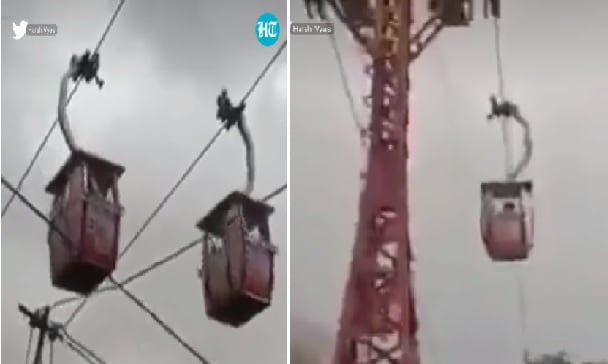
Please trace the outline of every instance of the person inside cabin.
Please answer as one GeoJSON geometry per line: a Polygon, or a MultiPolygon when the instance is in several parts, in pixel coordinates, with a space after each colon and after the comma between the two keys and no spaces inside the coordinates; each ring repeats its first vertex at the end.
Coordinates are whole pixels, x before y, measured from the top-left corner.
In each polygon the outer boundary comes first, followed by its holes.
{"type": "Polygon", "coordinates": [[[217,108],[216,118],[222,122],[227,130],[231,128],[234,124],[242,122],[243,118],[243,112],[245,108],[245,103],[241,102],[237,107],[233,106],[230,99],[227,94],[227,90],[223,88],[221,92],[217,99],[217,108]]]}
{"type": "Polygon", "coordinates": [[[503,204],[503,208],[501,213],[501,217],[506,220],[510,227],[509,226],[510,233],[506,236],[513,236],[513,239],[517,239],[518,242],[526,246],[531,246],[527,237],[527,228],[526,224],[524,220],[524,213],[517,210],[516,205],[513,201],[508,201],[503,204]],[[517,233],[510,230],[516,227],[512,223],[517,223],[520,228],[517,229],[517,233]]]}
{"type": "Polygon", "coordinates": [[[262,235],[257,226],[254,227],[254,228],[248,231],[245,238],[248,243],[255,246],[256,245],[260,245],[264,243],[263,238],[262,240],[262,235]]]}
{"type": "Polygon", "coordinates": [[[505,219],[509,221],[516,220],[520,220],[521,218],[520,213],[516,208],[516,204],[512,201],[506,201],[508,202],[504,202],[502,206],[502,210],[499,215],[502,219],[505,219]]]}
{"type": "Polygon", "coordinates": [[[509,201],[510,202],[505,202],[503,205],[503,211],[506,212],[515,212],[515,205],[514,203],[509,201]]]}
{"type": "Polygon", "coordinates": [[[71,62],[76,64],[77,70],[72,79],[75,83],[81,76],[88,83],[94,79],[97,85],[100,89],[103,88],[105,81],[98,77],[99,63],[99,54],[97,53],[92,54],[88,48],[82,56],[73,55],[71,62]]]}

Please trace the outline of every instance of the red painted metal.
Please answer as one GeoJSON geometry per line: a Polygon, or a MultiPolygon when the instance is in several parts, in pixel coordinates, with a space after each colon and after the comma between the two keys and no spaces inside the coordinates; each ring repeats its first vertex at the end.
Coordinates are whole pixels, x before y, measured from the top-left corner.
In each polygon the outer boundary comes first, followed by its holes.
{"type": "Polygon", "coordinates": [[[411,266],[412,254],[409,240],[407,186],[407,141],[409,82],[411,9],[412,5],[410,0],[379,1],[375,3],[376,37],[372,42],[373,48],[371,111],[372,116],[370,125],[371,139],[365,183],[360,197],[359,222],[349,277],[347,282],[334,357],[334,364],[386,363],[395,364],[415,364],[419,362],[418,345],[416,335],[418,325],[415,309],[411,266]]]}
{"type": "Polygon", "coordinates": [[[533,239],[532,181],[523,182],[486,182],[481,185],[482,199],[482,211],[480,220],[482,237],[488,256],[494,261],[502,261],[506,262],[523,260],[527,259],[532,247],[533,239]]]}
{"type": "Polygon", "coordinates": [[[83,294],[90,293],[115,270],[122,212],[117,182],[124,171],[123,167],[89,153],[76,150],[68,159],[47,187],[46,191],[54,196],[51,215],[51,220],[56,228],[63,232],[63,235],[50,228],[48,235],[51,275],[52,282],[55,287],[83,294]]]}
{"type": "Polygon", "coordinates": [[[241,326],[268,307],[271,303],[274,281],[274,257],[277,249],[271,244],[268,220],[274,209],[265,203],[253,200],[239,192],[233,192],[223,200],[204,218],[196,226],[204,232],[203,265],[200,274],[203,284],[203,289],[207,316],[235,328],[241,326]]]}
{"type": "Polygon", "coordinates": [[[412,37],[411,29],[413,20],[413,0],[341,1],[338,14],[361,47],[370,54],[374,62],[364,70],[372,77],[372,95],[364,99],[371,108],[370,139],[367,170],[361,174],[364,184],[360,198],[358,227],[348,281],[346,286],[333,364],[416,364],[420,362],[417,335],[418,328],[411,262],[413,258],[409,237],[409,223],[407,189],[407,129],[409,121],[409,67],[444,27],[459,27],[468,25],[473,17],[473,0],[428,0],[432,15],[412,37]]]}

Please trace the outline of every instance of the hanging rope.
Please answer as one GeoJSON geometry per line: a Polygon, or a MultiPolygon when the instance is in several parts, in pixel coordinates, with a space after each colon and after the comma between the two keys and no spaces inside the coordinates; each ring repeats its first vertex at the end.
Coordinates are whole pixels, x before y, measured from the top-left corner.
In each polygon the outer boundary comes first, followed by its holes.
{"type": "Polygon", "coordinates": [[[521,271],[517,267],[514,272],[517,286],[518,296],[518,305],[520,321],[520,327],[521,331],[523,352],[522,351],[523,363],[527,363],[529,360],[529,349],[527,341],[527,308],[525,298],[525,289],[523,275],[521,271]]]}
{"type": "Polygon", "coordinates": [[[530,126],[527,120],[521,114],[518,106],[506,100],[505,83],[501,51],[499,18],[495,17],[494,20],[495,48],[497,69],[498,87],[498,100],[492,98],[492,113],[489,118],[498,117],[500,120],[502,128],[503,144],[505,152],[505,176],[508,181],[515,181],[528,165],[531,159],[533,150],[530,126]],[[523,154],[521,158],[515,166],[513,166],[513,153],[511,139],[510,117],[512,118],[524,129],[523,142],[523,154]]]}
{"type": "MultiPolygon", "coordinates": [[[[503,66],[501,51],[500,32],[499,18],[494,18],[494,37],[498,84],[498,96],[500,102],[506,100],[506,96],[503,66]]],[[[511,141],[511,130],[508,116],[501,116],[500,120],[502,131],[503,145],[505,153],[505,177],[511,175],[513,160],[513,153],[511,141]]]]}
{"type": "MultiPolygon", "coordinates": [[[[503,144],[505,152],[505,174],[507,181],[516,181],[519,176],[528,165],[532,156],[533,147],[530,126],[528,122],[521,114],[518,106],[506,100],[506,90],[501,50],[499,14],[498,2],[492,3],[494,19],[494,39],[497,70],[498,86],[498,100],[492,97],[492,112],[489,118],[496,117],[500,118],[502,128],[503,144]],[[521,158],[513,168],[513,153],[511,141],[511,130],[510,117],[523,128],[523,153],[521,158]]],[[[515,277],[517,288],[518,307],[522,340],[522,362],[527,364],[529,356],[529,352],[527,340],[527,314],[523,273],[516,268],[513,273],[515,277]]],[[[488,0],[484,3],[488,5],[488,0]]]]}

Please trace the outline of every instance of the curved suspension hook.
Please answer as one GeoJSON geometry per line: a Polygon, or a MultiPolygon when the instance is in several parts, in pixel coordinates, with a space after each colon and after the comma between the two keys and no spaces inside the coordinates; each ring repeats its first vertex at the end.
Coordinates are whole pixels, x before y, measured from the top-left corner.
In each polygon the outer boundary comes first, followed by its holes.
{"type": "Polygon", "coordinates": [[[239,133],[242,137],[245,148],[246,157],[247,179],[246,188],[245,186],[244,194],[249,196],[253,191],[254,187],[255,177],[254,152],[254,146],[252,137],[250,132],[246,124],[244,115],[241,119],[238,123],[237,121],[237,126],[239,133]]]}
{"type": "Polygon", "coordinates": [[[250,132],[246,125],[244,115],[245,103],[241,102],[238,106],[233,106],[227,94],[226,89],[223,89],[217,99],[217,104],[218,108],[216,116],[224,125],[225,129],[229,130],[235,123],[245,146],[246,157],[247,179],[246,185],[243,193],[248,196],[253,192],[255,179],[254,150],[253,140],[250,132]]]}
{"type": "Polygon", "coordinates": [[[523,171],[528,165],[531,159],[533,150],[533,144],[531,134],[531,130],[529,122],[522,116],[518,106],[508,101],[504,101],[498,102],[495,96],[491,96],[490,100],[491,104],[491,112],[488,116],[489,121],[490,119],[502,117],[507,118],[511,117],[524,129],[523,138],[523,144],[524,150],[520,159],[515,168],[507,173],[507,180],[511,181],[516,180],[523,171]]]}
{"type": "Polygon", "coordinates": [[[72,153],[78,149],[74,139],[74,137],[70,127],[68,117],[66,112],[67,106],[68,90],[68,86],[70,79],[75,79],[78,75],[78,61],[76,56],[72,56],[68,69],[61,78],[58,107],[58,122],[66,143],[72,153]]]}
{"type": "Polygon", "coordinates": [[[99,53],[92,53],[87,49],[82,56],[72,55],[68,69],[61,79],[58,109],[58,121],[63,135],[67,145],[72,153],[78,149],[72,133],[66,111],[68,100],[68,87],[70,78],[75,82],[82,78],[88,83],[93,79],[101,90],[105,81],[98,77],[99,63],[99,53]]]}
{"type": "Polygon", "coordinates": [[[523,144],[524,150],[522,155],[519,161],[511,172],[507,177],[510,180],[516,180],[518,177],[528,165],[531,159],[533,150],[533,146],[531,134],[530,126],[528,122],[521,114],[518,107],[514,105],[512,115],[515,121],[524,129],[523,138],[523,144]]]}

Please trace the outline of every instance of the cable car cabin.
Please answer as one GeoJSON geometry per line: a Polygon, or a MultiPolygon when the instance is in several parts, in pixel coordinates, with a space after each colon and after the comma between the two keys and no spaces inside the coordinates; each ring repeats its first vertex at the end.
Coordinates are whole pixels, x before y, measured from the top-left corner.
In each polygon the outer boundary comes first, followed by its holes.
{"type": "Polygon", "coordinates": [[[122,211],[120,203],[117,182],[124,171],[123,167],[83,151],[74,151],[45,190],[54,196],[50,219],[58,230],[50,229],[48,235],[52,283],[55,287],[86,295],[92,292],[115,268],[122,211]]]}
{"type": "Polygon", "coordinates": [[[433,14],[439,17],[442,21],[444,26],[449,27],[455,27],[468,26],[473,19],[473,0],[428,0],[428,10],[433,14]]]}
{"type": "Polygon", "coordinates": [[[230,326],[239,327],[247,322],[270,305],[274,282],[274,257],[277,249],[271,244],[268,219],[273,212],[272,206],[256,201],[239,192],[233,192],[222,201],[203,219],[196,226],[205,233],[203,243],[203,264],[200,274],[203,284],[206,312],[209,317],[230,326]]]}
{"type": "Polygon", "coordinates": [[[533,219],[532,196],[532,181],[523,182],[490,182],[481,184],[482,202],[481,225],[481,232],[487,253],[493,261],[518,261],[527,259],[533,243],[533,219]]]}

